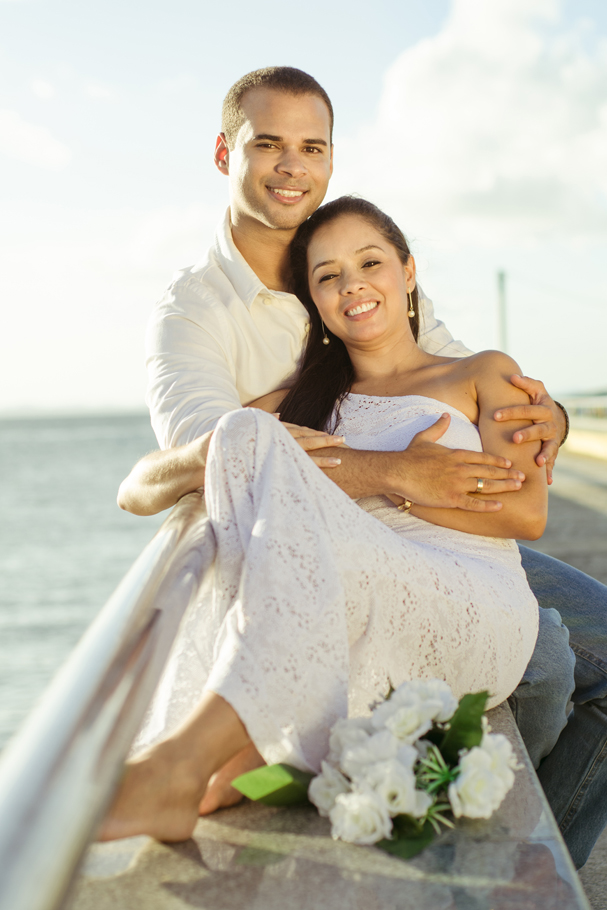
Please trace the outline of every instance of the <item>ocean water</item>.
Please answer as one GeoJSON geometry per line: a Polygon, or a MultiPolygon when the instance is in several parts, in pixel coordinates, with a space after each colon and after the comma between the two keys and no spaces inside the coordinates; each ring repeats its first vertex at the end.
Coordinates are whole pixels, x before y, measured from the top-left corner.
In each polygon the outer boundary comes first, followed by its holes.
{"type": "Polygon", "coordinates": [[[116,504],[117,487],[138,458],[157,446],[146,414],[129,415],[0,420],[0,750],[19,726],[41,693],[132,563],[168,514],[142,518],[121,511],[116,504]]]}

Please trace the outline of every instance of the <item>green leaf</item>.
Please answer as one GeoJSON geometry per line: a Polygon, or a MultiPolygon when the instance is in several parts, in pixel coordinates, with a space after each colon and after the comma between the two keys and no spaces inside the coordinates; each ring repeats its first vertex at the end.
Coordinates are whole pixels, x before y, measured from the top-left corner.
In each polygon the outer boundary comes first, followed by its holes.
{"type": "Polygon", "coordinates": [[[489,694],[486,690],[478,693],[466,695],[460,700],[458,708],[450,721],[450,727],[445,734],[440,746],[440,751],[448,764],[453,765],[458,763],[460,749],[470,749],[480,744],[482,737],[482,720],[489,694]]]}
{"type": "Polygon", "coordinates": [[[286,764],[276,764],[258,768],[244,774],[232,781],[232,786],[251,800],[257,801],[269,806],[286,806],[302,804],[309,802],[307,794],[309,784],[314,775],[300,770],[286,764]]]}
{"type": "Polygon", "coordinates": [[[392,840],[384,839],[376,843],[377,847],[402,859],[409,859],[420,853],[435,838],[435,832],[430,822],[426,821],[422,824],[409,816],[402,815],[394,818],[393,823],[393,836],[392,840]]]}

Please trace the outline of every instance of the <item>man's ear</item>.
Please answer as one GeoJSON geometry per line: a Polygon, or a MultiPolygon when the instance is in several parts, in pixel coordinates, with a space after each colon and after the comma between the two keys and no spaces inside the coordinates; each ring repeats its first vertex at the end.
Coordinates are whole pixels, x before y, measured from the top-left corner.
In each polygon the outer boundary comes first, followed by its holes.
{"type": "Polygon", "coordinates": [[[229,151],[225,135],[224,133],[218,133],[214,155],[214,162],[219,171],[225,175],[229,175],[229,151]]]}
{"type": "Polygon", "coordinates": [[[333,173],[334,159],[334,146],[335,145],[331,144],[330,155],[330,172],[329,176],[331,177],[333,173]]]}

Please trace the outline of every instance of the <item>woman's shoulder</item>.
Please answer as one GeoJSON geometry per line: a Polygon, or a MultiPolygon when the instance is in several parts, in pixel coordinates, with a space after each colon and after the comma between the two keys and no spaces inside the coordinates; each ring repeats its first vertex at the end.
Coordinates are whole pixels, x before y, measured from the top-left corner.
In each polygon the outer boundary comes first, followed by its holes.
{"type": "Polygon", "coordinates": [[[501,351],[495,350],[485,350],[464,358],[460,361],[460,365],[463,370],[472,375],[485,378],[492,376],[496,378],[503,378],[509,381],[510,377],[515,373],[521,376],[521,371],[517,362],[507,354],[501,351]]]}

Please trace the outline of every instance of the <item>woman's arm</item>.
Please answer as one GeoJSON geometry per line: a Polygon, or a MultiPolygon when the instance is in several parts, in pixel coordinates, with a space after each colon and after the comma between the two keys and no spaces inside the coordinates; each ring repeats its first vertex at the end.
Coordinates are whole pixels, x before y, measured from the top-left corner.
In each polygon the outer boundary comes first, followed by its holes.
{"type": "MultiPolygon", "coordinates": [[[[546,468],[537,466],[535,459],[541,447],[540,440],[516,444],[512,441],[513,431],[528,426],[531,422],[521,419],[520,427],[498,423],[492,418],[496,409],[528,403],[528,395],[511,384],[510,375],[521,372],[518,365],[504,353],[489,351],[474,357],[474,381],[479,409],[479,429],[484,451],[510,459],[514,469],[524,472],[525,478],[520,489],[500,494],[501,510],[490,513],[475,513],[450,509],[436,509],[413,505],[412,514],[435,524],[478,535],[532,540],[540,537],[544,530],[547,517],[547,491],[546,468]]],[[[493,498],[486,494],[471,493],[471,497],[483,500],[493,498]]]]}

